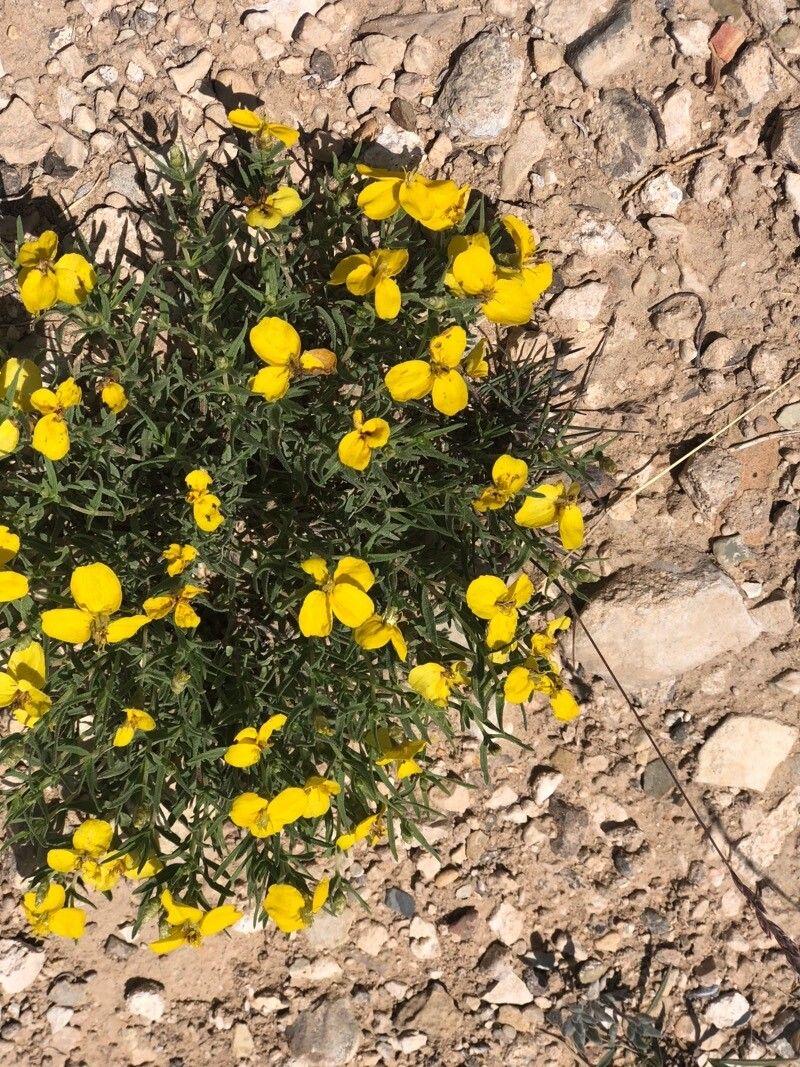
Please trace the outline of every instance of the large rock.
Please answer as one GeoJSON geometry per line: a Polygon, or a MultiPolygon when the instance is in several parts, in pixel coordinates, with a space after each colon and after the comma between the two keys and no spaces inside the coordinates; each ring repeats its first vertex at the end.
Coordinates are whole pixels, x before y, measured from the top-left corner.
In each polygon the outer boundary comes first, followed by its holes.
{"type": "Polygon", "coordinates": [[[414,995],[399,1006],[394,1021],[401,1030],[411,1025],[432,1037],[443,1037],[453,1032],[458,1026],[458,1010],[453,999],[440,982],[432,981],[424,990],[414,995]]]}
{"type": "MultiPolygon", "coordinates": [[[[623,685],[633,690],[640,690],[677,677],[727,652],[739,651],[756,639],[761,630],[749,615],[734,583],[706,557],[697,557],[684,570],[671,563],[631,567],[617,572],[602,584],[595,597],[582,614],[582,620],[623,685]]],[[[577,658],[589,671],[605,676],[605,668],[581,627],[576,627],[575,649],[577,658]]]]}
{"type": "Polygon", "coordinates": [[[0,990],[8,996],[12,996],[26,989],[33,984],[43,967],[46,957],[44,952],[33,949],[22,941],[3,937],[0,941],[0,990]]]}
{"type": "Polygon", "coordinates": [[[630,3],[622,2],[600,23],[592,27],[567,49],[566,60],[586,87],[605,87],[620,73],[632,65],[641,56],[643,41],[633,21],[630,3]]]}
{"type": "Polygon", "coordinates": [[[525,59],[519,47],[496,32],[486,31],[479,34],[467,44],[447,76],[434,108],[434,117],[456,138],[467,140],[493,140],[499,137],[511,123],[525,67],[525,59]]]}
{"type": "Polygon", "coordinates": [[[19,97],[14,97],[0,115],[0,158],[10,165],[24,165],[38,162],[43,159],[53,142],[53,132],[47,127],[39,123],[29,105],[19,97]]]}
{"type": "Polygon", "coordinates": [[[695,780],[705,785],[762,791],[766,788],[773,773],[789,754],[798,737],[798,728],[756,715],[731,715],[713,732],[700,750],[695,780]]]}
{"type": "Polygon", "coordinates": [[[349,1063],[353,1060],[360,1044],[361,1031],[356,1022],[347,999],[324,1001],[315,1007],[301,1012],[288,1031],[291,1052],[297,1057],[304,1057],[307,1062],[325,1067],[349,1063]]]}

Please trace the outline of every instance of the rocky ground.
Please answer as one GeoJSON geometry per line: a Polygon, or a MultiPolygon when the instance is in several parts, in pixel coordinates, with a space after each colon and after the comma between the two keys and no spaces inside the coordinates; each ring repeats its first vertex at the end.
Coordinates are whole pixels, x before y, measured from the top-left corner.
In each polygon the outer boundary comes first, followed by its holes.
{"type": "MultiPolygon", "coordinates": [[[[612,8],[609,0],[425,0],[144,1],[0,0],[0,173],[5,237],[21,213],[27,231],[77,226],[108,259],[121,242],[135,255],[142,231],[134,136],[161,143],[176,136],[217,156],[227,151],[225,109],[234,103],[263,104],[270,115],[345,141],[359,131],[405,159],[470,182],[531,220],[556,263],[556,284],[542,312],[542,330],[584,381],[581,422],[613,431],[618,474],[593,487],[591,545],[607,578],[583,618],[741,873],[789,935],[800,938],[797,903],[800,790],[797,546],[800,485],[800,387],[771,392],[798,371],[798,218],[800,214],[800,6],[796,0],[639,0],[612,8]],[[635,496],[620,491],[639,486],[729,421],[719,440],[635,496]]],[[[558,1025],[616,989],[629,1014],[663,988],[665,1043],[677,1065],[724,1053],[789,1060],[800,1048],[797,977],[737,891],[584,638],[574,648],[586,713],[566,728],[537,710],[517,726],[533,751],[503,748],[494,760],[492,786],[482,784],[473,738],[443,756],[474,788],[457,787],[428,836],[438,851],[360,852],[349,872],[370,908],[326,916],[291,940],[241,923],[231,936],[159,961],[129,933],[127,900],[117,894],[77,946],[31,942],[18,909],[19,878],[7,864],[0,903],[0,1061],[8,1065],[119,1064],[573,1064],[558,1025]]],[[[2,302],[3,334],[24,349],[24,322],[13,301],[2,302]]]]}

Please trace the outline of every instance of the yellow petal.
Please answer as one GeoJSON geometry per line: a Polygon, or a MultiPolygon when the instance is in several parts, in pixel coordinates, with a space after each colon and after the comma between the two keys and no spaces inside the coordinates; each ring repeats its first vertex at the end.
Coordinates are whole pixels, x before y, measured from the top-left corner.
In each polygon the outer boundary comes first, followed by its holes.
{"type": "Polygon", "coordinates": [[[19,688],[16,678],[9,673],[0,671],[0,709],[9,706],[19,693],[19,688]]]}
{"type": "Polygon", "coordinates": [[[128,721],[135,729],[146,732],[153,731],[156,727],[156,723],[153,717],[147,712],[143,710],[134,708],[123,709],[128,721]]]}
{"type": "Polygon", "coordinates": [[[234,824],[243,828],[250,828],[267,808],[268,801],[253,792],[247,792],[237,796],[233,801],[230,812],[230,817],[234,824]]]}
{"type": "Polygon", "coordinates": [[[48,388],[38,388],[31,393],[30,401],[32,408],[43,414],[51,413],[56,411],[58,407],[58,400],[55,392],[48,388]]]}
{"type": "Polygon", "coordinates": [[[117,748],[126,747],[132,743],[135,735],[135,730],[130,724],[122,724],[115,732],[112,745],[117,748]]]}
{"type": "Polygon", "coordinates": [[[306,804],[307,798],[304,790],[296,787],[291,787],[283,790],[269,802],[267,809],[269,818],[276,829],[280,829],[302,817],[306,804]]]}
{"type": "Polygon", "coordinates": [[[429,662],[414,667],[408,674],[408,683],[411,689],[430,702],[440,706],[445,706],[450,694],[450,687],[447,681],[447,672],[443,666],[434,662],[429,662]]]}
{"type": "Polygon", "coordinates": [[[212,533],[224,523],[224,517],[220,509],[221,501],[215,494],[204,493],[193,504],[193,516],[198,528],[205,532],[212,533]]]}
{"type": "Polygon", "coordinates": [[[0,459],[4,458],[13,453],[17,447],[19,442],[19,430],[16,424],[10,419],[7,418],[0,421],[0,459]]]}
{"type": "Polygon", "coordinates": [[[504,687],[504,695],[506,700],[511,703],[518,704],[526,703],[530,698],[534,690],[534,682],[532,672],[525,667],[519,666],[512,669],[507,676],[504,687]]]}
{"type": "Polygon", "coordinates": [[[108,821],[92,818],[88,818],[73,832],[72,842],[74,849],[80,853],[85,853],[96,858],[107,852],[113,838],[113,828],[108,821]]]}
{"type": "Polygon", "coordinates": [[[362,254],[354,254],[343,258],[335,267],[329,280],[329,284],[334,285],[341,285],[345,284],[350,274],[357,268],[365,265],[369,267],[370,263],[369,256],[362,254]]]}
{"type": "Polygon", "coordinates": [[[201,493],[208,489],[213,482],[213,480],[209,472],[203,469],[195,469],[188,473],[185,478],[185,484],[192,492],[201,493]]]}
{"type": "Polygon", "coordinates": [[[41,644],[37,642],[32,642],[26,646],[18,648],[11,654],[8,660],[8,670],[15,680],[23,680],[38,688],[44,685],[46,675],[44,650],[41,644]]]}
{"type": "Polygon", "coordinates": [[[236,128],[252,134],[257,133],[264,123],[263,119],[250,109],[233,109],[227,113],[227,117],[230,124],[236,128]]]}
{"type": "Polygon", "coordinates": [[[533,300],[521,276],[498,278],[494,284],[489,297],[482,305],[483,314],[492,322],[502,325],[524,325],[530,320],[533,309],[533,300]]]}
{"type": "Polygon", "coordinates": [[[501,216],[501,222],[514,243],[520,265],[524,264],[535,252],[537,245],[535,237],[530,228],[520,219],[512,215],[501,216]]]}
{"type": "Polygon", "coordinates": [[[82,397],[82,391],[73,378],[71,377],[60,383],[56,390],[56,399],[58,407],[63,410],[76,405],[80,404],[82,397]]]}
{"type": "Polygon", "coordinates": [[[507,454],[502,454],[495,462],[492,468],[492,480],[498,488],[507,493],[514,494],[520,491],[527,482],[528,474],[528,465],[523,460],[519,460],[507,454]]]}
{"type": "Polygon", "coordinates": [[[46,230],[38,237],[21,245],[17,257],[17,263],[21,266],[29,266],[41,262],[52,261],[57,253],[58,247],[58,238],[55,232],[51,230],[46,230]]]}
{"type": "Polygon", "coordinates": [[[52,461],[59,461],[68,453],[70,446],[70,439],[67,424],[63,417],[55,412],[42,416],[37,422],[32,437],[32,447],[52,461]]]}
{"type": "Polygon", "coordinates": [[[323,878],[315,888],[312,898],[311,907],[312,913],[318,912],[324,905],[327,901],[329,896],[330,878],[323,878]]]}
{"type": "Polygon", "coordinates": [[[251,393],[258,395],[271,403],[282,398],[288,390],[292,376],[290,371],[287,367],[269,366],[261,369],[249,380],[249,386],[251,393]]]}
{"type": "Polygon", "coordinates": [[[286,320],[276,317],[268,317],[261,320],[250,330],[249,337],[250,343],[257,356],[272,367],[285,367],[293,360],[299,358],[301,350],[301,339],[295,328],[286,320]]]}
{"type": "Polygon", "coordinates": [[[403,182],[402,176],[382,179],[369,183],[360,193],[357,200],[358,206],[368,218],[377,221],[387,219],[397,212],[399,206],[398,191],[403,182]]]}
{"type": "Polygon", "coordinates": [[[304,351],[300,358],[300,365],[305,374],[316,376],[334,374],[337,367],[337,358],[335,353],[328,349],[317,348],[304,351]]]}
{"type": "Polygon", "coordinates": [[[434,407],[444,415],[453,416],[466,407],[468,403],[468,395],[467,384],[458,370],[452,369],[443,374],[434,375],[432,390],[432,402],[434,407]]]}
{"type": "Polygon", "coordinates": [[[550,697],[551,708],[556,719],[566,722],[573,720],[580,715],[581,709],[574,697],[568,690],[560,689],[550,697]]]}
{"type": "Polygon", "coordinates": [[[400,660],[404,662],[407,658],[407,652],[408,650],[406,641],[400,629],[396,626],[391,626],[391,632],[390,639],[393,647],[400,660]]]}
{"type": "Polygon", "coordinates": [[[74,600],[79,608],[94,615],[110,615],[119,610],[122,600],[122,591],[120,582],[113,570],[103,563],[94,563],[89,565],[77,567],[73,572],[70,583],[70,590],[74,600]]]}
{"type": "Polygon", "coordinates": [[[454,368],[460,363],[466,347],[467,335],[462,326],[454,325],[430,340],[429,347],[432,359],[442,366],[449,368],[454,368]]]}
{"type": "Polygon", "coordinates": [[[26,596],[29,590],[29,584],[28,580],[25,576],[10,570],[5,569],[0,571],[0,603],[12,602],[26,596]]]}
{"type": "Polygon", "coordinates": [[[273,139],[280,141],[285,147],[290,148],[296,144],[300,135],[298,129],[279,123],[265,122],[262,127],[262,133],[273,139]]]}
{"type": "Polygon", "coordinates": [[[128,406],[128,401],[126,393],[122,385],[116,382],[107,382],[103,387],[101,393],[101,400],[109,409],[112,413],[119,414],[128,406]]]}
{"type": "Polygon", "coordinates": [[[384,447],[388,442],[390,435],[390,427],[386,420],[379,418],[372,418],[365,421],[361,427],[361,433],[367,444],[370,449],[374,449],[384,447]]]}
{"type": "Polygon", "coordinates": [[[331,607],[328,596],[321,590],[312,590],[304,599],[298,618],[299,626],[304,637],[327,637],[332,631],[332,620],[331,607]]]}
{"type": "Polygon", "coordinates": [[[393,320],[398,314],[401,307],[401,291],[396,282],[391,278],[381,278],[375,288],[375,306],[376,314],[383,320],[393,320]]]}
{"type": "Polygon", "coordinates": [[[180,933],[174,933],[149,943],[149,948],[158,955],[165,955],[183,947],[187,944],[185,936],[180,933]]]}
{"type": "Polygon", "coordinates": [[[487,646],[492,650],[504,648],[512,642],[515,634],[518,621],[518,614],[516,609],[510,609],[492,616],[487,628],[487,646]]]}
{"type": "Polygon", "coordinates": [[[371,263],[368,258],[365,263],[361,263],[355,266],[346,277],[345,282],[348,291],[353,295],[360,296],[364,296],[373,291],[377,283],[377,279],[371,263]]]}
{"type": "Polygon", "coordinates": [[[325,560],[318,556],[314,556],[307,559],[300,564],[300,568],[307,574],[314,578],[318,585],[324,584],[327,580],[329,572],[327,564],[325,560]]]}
{"type": "Polygon", "coordinates": [[[4,399],[11,392],[10,398],[14,406],[24,411],[31,411],[30,398],[34,391],[41,388],[41,377],[38,367],[32,361],[27,359],[19,360],[13,357],[9,357],[0,370],[0,399],[4,399]]]}
{"type": "Polygon", "coordinates": [[[374,613],[374,606],[370,597],[354,583],[347,581],[340,581],[335,584],[330,597],[332,610],[337,619],[345,626],[355,629],[374,613]]]}
{"type": "Polygon", "coordinates": [[[40,915],[56,911],[64,906],[65,898],[65,891],[63,886],[56,882],[51,882],[41,900],[37,899],[39,894],[36,890],[25,893],[23,899],[23,905],[25,909],[35,915],[40,915]]]}
{"type": "Polygon", "coordinates": [[[143,606],[143,612],[151,619],[156,620],[164,618],[172,611],[175,605],[175,597],[168,595],[161,595],[145,599],[143,606]]]}
{"type": "Polygon", "coordinates": [[[496,279],[496,270],[493,258],[488,250],[477,243],[473,243],[470,247],[456,255],[451,266],[451,274],[465,294],[474,296],[491,291],[496,279]]]}
{"type": "Polygon", "coordinates": [[[206,936],[212,936],[235,924],[243,916],[241,912],[231,905],[227,904],[216,907],[204,914],[199,924],[201,935],[206,936]]]}
{"type": "Polygon", "coordinates": [[[355,630],[353,636],[357,644],[364,649],[373,650],[385,646],[390,640],[392,633],[392,627],[388,626],[379,615],[374,614],[355,630]]]}
{"type": "Polygon", "coordinates": [[[198,924],[202,920],[203,912],[198,908],[184,904],[174,899],[168,890],[164,890],[161,894],[160,899],[165,910],[167,922],[171,925],[179,925],[186,922],[198,924]]]}
{"type": "Polygon", "coordinates": [[[400,273],[407,265],[409,257],[408,251],[404,249],[379,249],[372,253],[372,258],[383,276],[393,277],[400,273]]]}
{"type": "Polygon", "coordinates": [[[504,581],[498,577],[491,575],[482,575],[471,581],[467,589],[466,596],[467,605],[476,616],[482,619],[492,619],[499,611],[498,602],[502,601],[508,596],[508,589],[504,581]]]}
{"type": "Polygon", "coordinates": [[[138,615],[113,620],[108,624],[106,632],[106,639],[111,645],[129,639],[136,634],[139,630],[150,622],[150,620],[147,615],[138,615]]]}
{"type": "Polygon", "coordinates": [[[38,314],[52,307],[58,299],[58,284],[56,276],[53,272],[44,273],[35,267],[22,269],[19,276],[20,297],[28,314],[38,314]]]}
{"type": "Polygon", "coordinates": [[[277,714],[269,717],[261,726],[258,731],[257,736],[258,742],[263,745],[267,743],[273,734],[283,728],[287,721],[287,716],[284,714],[277,714]]]}
{"type": "Polygon", "coordinates": [[[347,579],[355,583],[365,592],[372,588],[375,582],[375,577],[370,567],[364,560],[350,556],[344,556],[338,563],[334,573],[334,580],[347,579]]]}
{"type": "Polygon", "coordinates": [[[57,936],[75,939],[82,937],[85,931],[86,915],[82,909],[74,907],[66,907],[58,910],[53,913],[49,920],[50,931],[57,936]]]}
{"type": "Polygon", "coordinates": [[[510,584],[508,591],[512,598],[515,604],[519,607],[528,603],[534,592],[534,587],[532,582],[526,574],[521,574],[514,582],[510,584]]]}
{"type": "Polygon", "coordinates": [[[338,447],[338,458],[342,464],[356,470],[363,471],[368,467],[371,459],[371,450],[359,431],[350,431],[340,441],[338,447]]]}
{"type": "Polygon", "coordinates": [[[200,617],[191,605],[184,600],[179,600],[175,607],[174,618],[175,625],[180,628],[193,628],[199,625],[201,620],[200,617]]]}
{"type": "Polygon", "coordinates": [[[96,274],[94,268],[82,255],[75,253],[70,253],[60,257],[55,266],[55,273],[57,285],[57,301],[75,306],[84,302],[95,286],[96,282],[96,274]]]}
{"type": "Polygon", "coordinates": [[[301,209],[302,205],[302,201],[296,189],[286,186],[281,186],[273,193],[266,198],[266,203],[269,208],[277,213],[283,218],[289,217],[301,209]]]}
{"type": "Polygon", "coordinates": [[[78,857],[74,851],[70,849],[57,848],[59,849],[50,849],[47,853],[47,863],[50,868],[60,873],[68,873],[76,869],[79,861],[78,857]]]}
{"type": "Polygon", "coordinates": [[[401,761],[397,767],[396,776],[398,780],[403,780],[409,777],[423,773],[423,768],[415,759],[407,759],[401,761]]]}
{"type": "Polygon", "coordinates": [[[563,548],[568,551],[576,550],[582,547],[584,539],[584,522],[582,514],[577,504],[569,503],[562,508],[559,515],[559,532],[563,548]]]}
{"type": "Polygon", "coordinates": [[[431,390],[433,383],[433,375],[429,362],[417,359],[403,362],[391,368],[387,373],[384,380],[386,387],[394,401],[400,403],[424,398],[431,390]]]}
{"type": "Polygon", "coordinates": [[[262,754],[262,750],[260,746],[253,742],[237,742],[230,746],[226,751],[223,757],[226,763],[234,767],[241,768],[246,768],[254,765],[259,762],[262,754]]]}
{"type": "Polygon", "coordinates": [[[4,525],[0,525],[0,566],[2,566],[10,561],[19,551],[21,543],[19,536],[4,525]]]}
{"type": "Polygon", "coordinates": [[[287,933],[304,928],[307,924],[301,916],[306,907],[306,900],[302,893],[291,885],[278,883],[270,886],[268,890],[262,905],[264,910],[271,920],[275,922],[279,929],[287,933]]]}
{"type": "Polygon", "coordinates": [[[522,272],[522,280],[529,298],[534,304],[553,283],[553,271],[551,263],[540,263],[533,267],[525,267],[522,272]]]}
{"type": "Polygon", "coordinates": [[[92,631],[92,616],[87,612],[76,609],[52,609],[42,613],[41,620],[41,626],[44,633],[55,640],[71,644],[82,644],[90,639],[92,631]]]}
{"type": "Polygon", "coordinates": [[[551,524],[556,520],[557,510],[557,502],[562,495],[564,490],[562,485],[541,484],[533,490],[534,495],[527,495],[515,515],[515,524],[528,528],[537,528],[551,524]]]}

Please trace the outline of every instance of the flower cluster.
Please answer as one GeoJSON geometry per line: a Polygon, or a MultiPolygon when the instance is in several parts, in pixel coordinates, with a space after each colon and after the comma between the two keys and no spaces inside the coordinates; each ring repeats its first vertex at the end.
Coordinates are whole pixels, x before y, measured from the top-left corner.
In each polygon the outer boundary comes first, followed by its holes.
{"type": "Polygon", "coordinates": [[[210,210],[200,169],[174,147],[163,161],[165,246],[144,278],[109,277],[79,251],[59,255],[56,235],[48,231],[7,255],[24,312],[68,323],[71,351],[8,356],[0,366],[0,463],[8,476],[0,538],[0,609],[8,634],[0,661],[0,702],[11,728],[0,744],[18,784],[8,795],[8,820],[27,841],[47,842],[21,908],[35,935],[82,936],[94,893],[111,894],[124,878],[134,882],[141,920],[159,918],[155,954],[196,946],[240,921],[243,884],[264,921],[289,934],[307,927],[321,907],[341,907],[348,893],[349,852],[418,831],[442,778],[431,769],[455,729],[470,726],[491,746],[497,702],[536,703],[564,723],[580,713],[558,654],[558,635],[570,624],[559,609],[560,588],[578,585],[584,532],[577,480],[594,457],[575,454],[563,415],[552,414],[550,369],[507,358],[502,326],[527,326],[553,276],[527,223],[509,214],[476,232],[475,193],[454,181],[359,163],[340,164],[293,187],[284,150],[298,147],[299,131],[242,108],[228,114],[240,155],[210,210]]]}

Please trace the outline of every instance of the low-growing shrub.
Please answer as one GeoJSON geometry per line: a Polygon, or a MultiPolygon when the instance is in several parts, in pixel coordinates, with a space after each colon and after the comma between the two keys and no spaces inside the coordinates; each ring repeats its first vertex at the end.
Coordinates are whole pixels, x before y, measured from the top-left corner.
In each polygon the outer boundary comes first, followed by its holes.
{"type": "Polygon", "coordinates": [[[22,904],[35,932],[80,937],[89,906],[125,878],[135,879],[139,921],[160,917],[159,953],[199,941],[236,921],[245,893],[284,931],[299,929],[347,894],[348,853],[403,838],[420,843],[439,791],[448,787],[447,740],[468,729],[480,739],[482,760],[504,732],[503,705],[538,700],[564,721],[579,714],[558,660],[559,596],[586,577],[576,561],[584,530],[576,489],[592,453],[578,458],[553,361],[508,351],[505,327],[526,325],[553,275],[522,220],[495,215],[479,195],[454,183],[342,162],[311,166],[296,189],[286,179],[297,132],[237,110],[230,120],[243,134],[234,162],[213,172],[175,147],[160,159],[141,271],[95,271],[89,250],[61,252],[54,232],[19,238],[5,265],[42,343],[34,359],[7,354],[0,383],[2,657],[0,703],[13,727],[0,743],[10,841],[32,847],[39,861],[22,904]]]}

